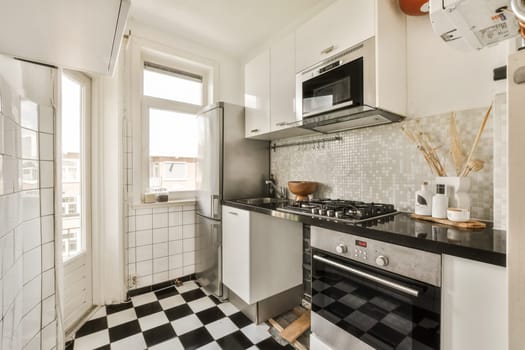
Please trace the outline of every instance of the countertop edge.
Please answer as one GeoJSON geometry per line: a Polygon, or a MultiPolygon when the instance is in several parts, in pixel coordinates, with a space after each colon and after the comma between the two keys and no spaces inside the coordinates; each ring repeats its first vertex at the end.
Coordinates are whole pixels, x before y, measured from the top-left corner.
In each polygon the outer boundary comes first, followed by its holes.
{"type": "Polygon", "coordinates": [[[353,234],[364,237],[430,252],[449,255],[499,266],[506,267],[506,254],[498,252],[485,250],[477,248],[456,245],[438,241],[421,240],[415,237],[406,236],[395,233],[357,226],[349,225],[344,225],[303,216],[278,211],[273,209],[244,204],[234,201],[228,200],[223,202],[224,205],[268,215],[275,217],[303,223],[306,224],[353,234]]]}

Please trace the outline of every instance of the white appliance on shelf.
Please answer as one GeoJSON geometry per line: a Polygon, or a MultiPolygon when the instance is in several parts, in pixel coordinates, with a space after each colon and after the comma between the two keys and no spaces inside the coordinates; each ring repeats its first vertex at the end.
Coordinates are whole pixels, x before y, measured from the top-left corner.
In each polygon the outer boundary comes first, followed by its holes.
{"type": "Polygon", "coordinates": [[[519,26],[518,22],[513,14],[510,10],[510,0],[430,0],[430,18],[434,32],[442,38],[447,44],[464,51],[479,49],[516,36],[519,32],[519,26]]]}
{"type": "Polygon", "coordinates": [[[197,187],[196,245],[195,262],[197,278],[201,285],[219,298],[223,298],[222,277],[222,215],[221,208],[223,200],[245,198],[262,197],[266,190],[265,180],[269,179],[269,142],[249,139],[245,139],[245,107],[219,102],[204,108],[197,116],[199,132],[199,140],[196,183],[197,187]]]}

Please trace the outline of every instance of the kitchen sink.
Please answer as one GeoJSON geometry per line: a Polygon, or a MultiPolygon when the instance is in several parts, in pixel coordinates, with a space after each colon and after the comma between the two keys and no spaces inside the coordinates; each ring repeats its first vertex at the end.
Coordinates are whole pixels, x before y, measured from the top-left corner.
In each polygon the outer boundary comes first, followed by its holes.
{"type": "Polygon", "coordinates": [[[286,199],[277,198],[269,197],[261,197],[259,198],[242,199],[236,200],[240,203],[251,205],[259,205],[272,204],[276,204],[283,203],[289,201],[286,199]]]}

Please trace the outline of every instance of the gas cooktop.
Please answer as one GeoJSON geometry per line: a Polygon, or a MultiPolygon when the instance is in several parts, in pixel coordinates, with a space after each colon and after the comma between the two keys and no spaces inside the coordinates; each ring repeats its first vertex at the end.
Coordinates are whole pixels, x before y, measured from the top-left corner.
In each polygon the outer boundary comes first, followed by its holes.
{"type": "Polygon", "coordinates": [[[304,202],[299,201],[283,206],[276,210],[291,213],[339,222],[358,223],[393,215],[397,212],[392,204],[370,203],[347,200],[318,199],[304,202]]]}

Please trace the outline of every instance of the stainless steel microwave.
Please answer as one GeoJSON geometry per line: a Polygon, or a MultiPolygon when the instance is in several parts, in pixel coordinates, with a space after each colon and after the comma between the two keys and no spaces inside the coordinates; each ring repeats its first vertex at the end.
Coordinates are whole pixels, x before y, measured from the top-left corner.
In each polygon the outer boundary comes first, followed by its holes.
{"type": "Polygon", "coordinates": [[[373,37],[361,43],[329,58],[297,74],[296,81],[296,107],[297,119],[302,121],[302,127],[324,132],[332,132],[389,123],[400,120],[404,117],[376,108],[376,92],[375,41],[373,37]]]}

